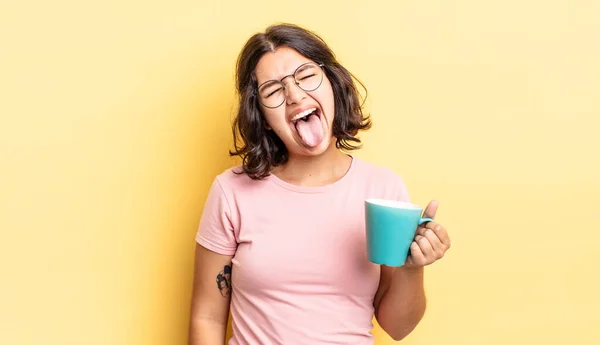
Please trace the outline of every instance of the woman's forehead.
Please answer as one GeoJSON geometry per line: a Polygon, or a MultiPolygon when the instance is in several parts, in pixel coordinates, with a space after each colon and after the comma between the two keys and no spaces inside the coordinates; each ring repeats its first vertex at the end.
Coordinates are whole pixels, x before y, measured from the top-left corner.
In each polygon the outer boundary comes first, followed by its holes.
{"type": "Polygon", "coordinates": [[[269,52],[264,54],[259,61],[256,67],[255,72],[256,77],[259,84],[268,80],[280,80],[283,76],[292,74],[301,64],[312,61],[291,48],[286,47],[282,47],[273,52],[269,52]]]}

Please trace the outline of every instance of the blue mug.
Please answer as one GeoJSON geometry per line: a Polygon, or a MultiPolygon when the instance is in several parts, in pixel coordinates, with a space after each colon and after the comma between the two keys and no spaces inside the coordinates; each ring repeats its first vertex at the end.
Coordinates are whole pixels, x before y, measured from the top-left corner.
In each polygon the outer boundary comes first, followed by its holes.
{"type": "Polygon", "coordinates": [[[418,226],[427,222],[434,221],[430,218],[421,218],[423,208],[417,205],[411,203],[392,200],[378,199],[367,199],[365,202],[365,214],[366,236],[368,259],[373,263],[396,267],[404,265],[410,250],[410,246],[414,238],[418,226]]]}

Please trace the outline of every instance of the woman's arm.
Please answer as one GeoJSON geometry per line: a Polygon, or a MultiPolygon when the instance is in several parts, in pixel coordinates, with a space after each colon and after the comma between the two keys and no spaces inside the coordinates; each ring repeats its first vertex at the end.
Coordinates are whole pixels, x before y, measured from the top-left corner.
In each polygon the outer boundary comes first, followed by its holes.
{"type": "MultiPolygon", "coordinates": [[[[374,301],[376,319],[382,328],[395,340],[400,340],[407,336],[417,325],[423,317],[426,306],[426,301],[423,284],[424,266],[429,265],[442,258],[450,246],[450,239],[446,230],[442,225],[435,222],[429,222],[418,228],[415,238],[410,247],[410,255],[403,266],[397,268],[393,267],[381,266],[381,275],[379,287],[376,293],[374,301]]],[[[437,210],[437,202],[432,201],[425,210],[426,217],[434,218],[437,210]]]]}
{"type": "Polygon", "coordinates": [[[194,273],[188,345],[223,345],[225,341],[226,330],[229,312],[231,287],[231,256],[217,254],[197,244],[195,255],[194,273]]]}
{"type": "Polygon", "coordinates": [[[381,274],[380,285],[375,297],[375,315],[378,322],[382,329],[395,340],[400,340],[410,334],[420,321],[424,314],[426,306],[426,301],[423,284],[423,267],[417,267],[411,268],[405,267],[391,268],[393,267],[381,266],[381,274]]]}

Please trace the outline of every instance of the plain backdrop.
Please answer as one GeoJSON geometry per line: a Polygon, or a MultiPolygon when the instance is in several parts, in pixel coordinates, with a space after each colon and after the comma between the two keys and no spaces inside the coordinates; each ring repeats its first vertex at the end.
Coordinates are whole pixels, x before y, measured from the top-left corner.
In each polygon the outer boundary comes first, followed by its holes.
{"type": "MultiPolygon", "coordinates": [[[[235,60],[247,37],[276,22],[294,22],[316,31],[332,46],[340,61],[366,85],[369,94],[365,105],[374,122],[374,128],[361,136],[365,146],[355,156],[390,167],[404,177],[414,202],[424,205],[432,199],[440,200],[438,220],[447,227],[454,244],[444,259],[426,269],[427,312],[420,326],[402,343],[409,345],[600,344],[598,290],[600,178],[600,45],[600,2],[579,0],[298,1],[107,0],[100,2],[58,0],[54,1],[2,1],[0,11],[0,343],[8,345],[172,345],[186,343],[193,265],[194,237],[207,192],[215,175],[236,163],[227,155],[231,145],[230,122],[236,106],[233,85],[235,60]]],[[[394,343],[376,326],[377,345],[394,343]]]]}

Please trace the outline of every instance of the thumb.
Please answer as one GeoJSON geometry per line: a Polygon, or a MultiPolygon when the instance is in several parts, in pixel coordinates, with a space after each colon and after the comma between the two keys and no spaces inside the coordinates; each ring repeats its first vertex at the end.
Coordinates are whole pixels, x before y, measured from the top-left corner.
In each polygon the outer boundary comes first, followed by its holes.
{"type": "Polygon", "coordinates": [[[438,202],[434,200],[432,200],[427,206],[425,209],[424,213],[424,217],[435,219],[436,214],[438,207],[438,202]]]}

